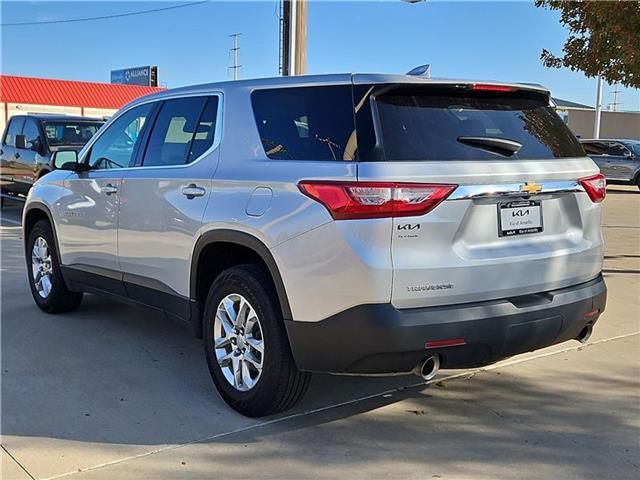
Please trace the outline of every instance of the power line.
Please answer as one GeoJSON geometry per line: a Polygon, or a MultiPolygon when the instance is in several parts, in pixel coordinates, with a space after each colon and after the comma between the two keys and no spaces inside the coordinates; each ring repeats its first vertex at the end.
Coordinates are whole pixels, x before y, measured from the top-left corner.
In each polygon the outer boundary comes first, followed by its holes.
{"type": "Polygon", "coordinates": [[[1,27],[23,26],[44,25],[55,24],[72,23],[88,21],[94,21],[140,15],[188,7],[211,2],[211,0],[203,0],[200,1],[147,10],[102,16],[55,20],[30,22],[24,22],[4,23],[0,24],[1,27]]]}

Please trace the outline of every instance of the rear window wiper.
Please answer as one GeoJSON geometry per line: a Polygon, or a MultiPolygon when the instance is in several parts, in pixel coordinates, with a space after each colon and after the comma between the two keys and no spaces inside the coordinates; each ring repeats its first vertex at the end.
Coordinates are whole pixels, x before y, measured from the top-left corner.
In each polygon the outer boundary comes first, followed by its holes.
{"type": "Polygon", "coordinates": [[[492,137],[470,136],[459,136],[457,141],[466,145],[479,148],[494,153],[505,156],[511,156],[518,152],[523,146],[521,143],[515,141],[502,138],[492,137]]]}

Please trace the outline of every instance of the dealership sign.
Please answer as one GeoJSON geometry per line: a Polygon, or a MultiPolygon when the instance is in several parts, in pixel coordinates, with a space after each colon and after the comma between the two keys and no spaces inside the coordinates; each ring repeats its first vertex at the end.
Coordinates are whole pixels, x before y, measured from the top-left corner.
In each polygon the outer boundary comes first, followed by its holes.
{"type": "Polygon", "coordinates": [[[111,71],[111,83],[115,84],[140,85],[158,87],[158,81],[157,66],[144,66],[142,67],[138,67],[111,71]]]}

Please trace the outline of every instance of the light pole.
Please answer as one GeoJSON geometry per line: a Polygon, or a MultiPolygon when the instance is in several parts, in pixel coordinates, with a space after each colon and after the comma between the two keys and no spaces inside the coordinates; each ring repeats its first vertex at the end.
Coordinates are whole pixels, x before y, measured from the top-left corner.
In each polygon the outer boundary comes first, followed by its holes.
{"type": "Polygon", "coordinates": [[[601,112],[602,108],[603,84],[602,77],[598,76],[597,89],[596,102],[595,111],[594,132],[593,136],[596,140],[600,138],[601,112]]]}

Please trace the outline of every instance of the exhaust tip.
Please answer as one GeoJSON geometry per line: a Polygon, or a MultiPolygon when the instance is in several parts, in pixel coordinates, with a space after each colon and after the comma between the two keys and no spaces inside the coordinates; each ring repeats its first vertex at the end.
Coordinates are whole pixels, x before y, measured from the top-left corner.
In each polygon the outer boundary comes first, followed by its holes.
{"type": "Polygon", "coordinates": [[[589,323],[582,329],[576,338],[576,340],[580,342],[581,343],[587,343],[591,336],[593,331],[593,324],[589,323]]]}
{"type": "Polygon", "coordinates": [[[414,373],[419,376],[425,381],[428,381],[434,378],[438,372],[440,367],[440,363],[439,356],[435,355],[427,358],[421,363],[416,366],[414,370],[414,373]]]}

